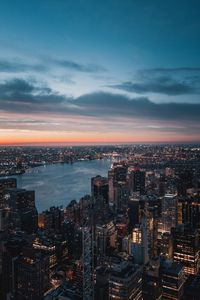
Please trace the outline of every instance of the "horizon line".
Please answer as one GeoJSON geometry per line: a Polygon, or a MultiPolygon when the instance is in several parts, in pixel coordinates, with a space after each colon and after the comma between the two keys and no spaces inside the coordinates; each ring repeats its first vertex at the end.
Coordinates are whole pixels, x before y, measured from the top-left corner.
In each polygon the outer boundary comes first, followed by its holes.
{"type": "Polygon", "coordinates": [[[150,145],[152,144],[157,145],[174,144],[172,145],[181,144],[200,144],[200,141],[156,141],[130,142],[121,142],[117,141],[115,142],[48,142],[44,143],[38,142],[15,143],[0,143],[0,147],[27,147],[31,146],[34,147],[39,147],[37,146],[46,147],[57,146],[61,147],[68,146],[99,146],[104,145],[104,146],[108,145],[112,146],[123,145],[150,145]]]}

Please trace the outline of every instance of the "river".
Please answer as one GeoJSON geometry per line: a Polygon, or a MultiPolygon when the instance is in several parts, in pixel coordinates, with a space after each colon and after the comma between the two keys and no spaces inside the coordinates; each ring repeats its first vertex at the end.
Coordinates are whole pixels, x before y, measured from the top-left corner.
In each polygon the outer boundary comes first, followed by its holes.
{"type": "Polygon", "coordinates": [[[108,159],[101,159],[103,160],[81,161],[76,162],[73,164],[60,164],[46,165],[30,169],[25,173],[21,175],[16,176],[19,189],[20,188],[24,188],[28,190],[35,190],[36,206],[39,212],[48,209],[52,206],[61,206],[66,207],[69,202],[74,199],[78,200],[86,194],[90,194],[91,188],[91,177],[98,175],[107,176],[108,170],[112,164],[112,160],[108,159]]]}

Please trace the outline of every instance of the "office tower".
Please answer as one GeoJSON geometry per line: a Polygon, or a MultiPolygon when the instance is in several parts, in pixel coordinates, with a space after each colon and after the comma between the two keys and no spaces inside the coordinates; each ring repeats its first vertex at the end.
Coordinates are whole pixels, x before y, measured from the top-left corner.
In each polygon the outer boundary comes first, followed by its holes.
{"type": "Polygon", "coordinates": [[[8,208],[0,208],[0,232],[3,231],[7,231],[8,229],[10,217],[10,209],[8,208]]]}
{"type": "Polygon", "coordinates": [[[165,300],[181,300],[183,295],[183,288],[185,279],[184,270],[182,264],[168,260],[164,260],[166,261],[161,262],[161,268],[162,288],[162,299],[165,300]]]}
{"type": "Polygon", "coordinates": [[[121,262],[113,264],[111,268],[111,272],[109,282],[109,299],[132,300],[141,300],[142,298],[142,272],[141,267],[132,263],[128,261],[121,261],[121,262]]]}
{"type": "Polygon", "coordinates": [[[0,253],[2,257],[1,281],[1,286],[0,293],[2,297],[1,299],[5,300],[9,299],[9,294],[14,294],[14,270],[13,268],[16,257],[19,256],[22,251],[23,248],[27,243],[23,234],[21,233],[13,233],[3,239],[1,239],[0,244],[1,249],[0,253]]]}
{"type": "Polygon", "coordinates": [[[104,199],[105,203],[108,203],[108,179],[99,175],[97,176],[92,178],[91,181],[91,195],[96,199],[103,197],[102,198],[104,199]]]}
{"type": "Polygon", "coordinates": [[[147,224],[148,236],[148,240],[149,256],[150,258],[154,257],[158,255],[158,246],[157,242],[158,234],[158,207],[154,201],[151,202],[147,204],[146,211],[147,224]]]}
{"type": "Polygon", "coordinates": [[[162,226],[161,231],[164,232],[170,232],[172,227],[175,227],[177,224],[177,198],[175,194],[166,194],[162,199],[162,226]]]}
{"type": "Polygon", "coordinates": [[[172,235],[170,233],[166,232],[165,232],[161,234],[161,237],[159,241],[160,256],[166,259],[172,259],[173,257],[173,252],[172,235]]]}
{"type": "Polygon", "coordinates": [[[41,256],[34,254],[31,250],[25,252],[17,258],[14,263],[14,272],[15,292],[15,296],[17,300],[42,300],[44,293],[44,277],[45,273],[44,260],[41,256]]]}
{"type": "Polygon", "coordinates": [[[36,192],[23,189],[12,188],[14,189],[7,189],[7,194],[9,206],[11,208],[12,212],[12,220],[15,225],[20,226],[22,230],[27,232],[28,233],[32,233],[37,232],[38,224],[38,214],[37,210],[35,206],[35,193],[36,192]]]}
{"type": "Polygon", "coordinates": [[[7,189],[7,193],[9,200],[9,205],[12,209],[17,210],[21,210],[25,209],[29,207],[30,209],[31,207],[34,208],[35,206],[35,191],[30,191],[23,189],[13,188],[11,189],[7,189]]]}
{"type": "Polygon", "coordinates": [[[100,266],[96,268],[96,274],[95,290],[95,294],[94,299],[97,300],[108,300],[109,298],[109,272],[107,268],[102,266],[100,266]]]}
{"type": "Polygon", "coordinates": [[[180,225],[175,228],[172,229],[172,233],[173,253],[173,259],[174,261],[182,263],[184,267],[184,271],[186,275],[193,274],[197,274],[199,270],[199,234],[197,230],[189,226],[180,225]]]}
{"type": "Polygon", "coordinates": [[[93,299],[94,295],[94,282],[93,278],[94,268],[94,258],[93,239],[94,239],[93,234],[93,229],[91,225],[87,222],[83,225],[82,232],[82,250],[83,248],[82,255],[82,268],[83,296],[83,300],[88,300],[93,299]]]}
{"type": "Polygon", "coordinates": [[[140,194],[144,194],[145,190],[145,173],[144,171],[140,171],[139,168],[136,168],[130,172],[128,177],[129,177],[128,181],[129,181],[130,192],[139,192],[140,194]]]}
{"type": "Polygon", "coordinates": [[[177,188],[178,194],[179,195],[183,196],[186,195],[186,190],[192,187],[193,187],[193,172],[190,170],[186,170],[182,168],[182,169],[176,171],[176,175],[178,176],[177,188]]]}
{"type": "Polygon", "coordinates": [[[128,209],[129,227],[129,232],[132,232],[132,230],[135,226],[135,225],[140,223],[140,206],[141,202],[140,201],[140,197],[137,195],[133,195],[135,196],[130,196],[128,202],[128,209]]]}
{"type": "Polygon", "coordinates": [[[16,188],[17,186],[17,182],[15,178],[6,178],[4,179],[0,179],[0,207],[4,207],[9,205],[8,204],[5,197],[4,197],[6,193],[6,190],[10,188],[16,188]]]}
{"type": "Polygon", "coordinates": [[[199,300],[200,298],[200,276],[198,275],[189,275],[185,282],[184,287],[183,300],[199,300]]]}
{"type": "Polygon", "coordinates": [[[166,191],[166,180],[165,175],[161,174],[163,175],[160,175],[159,182],[159,196],[162,197],[165,195],[166,191]]]}
{"type": "Polygon", "coordinates": [[[143,300],[161,300],[162,298],[162,293],[160,275],[160,260],[158,257],[152,259],[144,266],[143,273],[142,295],[143,300]]]}
{"type": "Polygon", "coordinates": [[[126,211],[128,198],[129,195],[127,183],[124,181],[119,181],[115,183],[114,190],[114,207],[116,211],[126,211]]]}
{"type": "Polygon", "coordinates": [[[128,167],[125,162],[121,162],[119,163],[114,163],[112,167],[108,172],[108,176],[109,192],[109,205],[115,209],[116,203],[114,202],[117,202],[117,195],[115,194],[118,194],[117,189],[118,188],[116,188],[116,192],[114,188],[120,185],[125,186],[127,183],[127,173],[128,167]]]}
{"type": "Polygon", "coordinates": [[[109,223],[102,225],[97,225],[96,228],[96,236],[97,254],[100,256],[104,256],[108,254],[111,250],[116,248],[117,236],[117,232],[115,226],[113,222],[109,222],[109,223]]]}
{"type": "Polygon", "coordinates": [[[196,228],[200,228],[200,201],[199,196],[197,196],[193,197],[188,195],[189,196],[187,196],[180,198],[179,196],[178,201],[178,224],[187,224],[187,223],[191,224],[192,227],[196,228]]]}
{"type": "Polygon", "coordinates": [[[144,219],[141,224],[133,228],[132,234],[132,238],[130,242],[130,252],[134,259],[134,263],[142,265],[147,263],[149,258],[148,255],[148,242],[146,222],[145,219],[144,219]]]}

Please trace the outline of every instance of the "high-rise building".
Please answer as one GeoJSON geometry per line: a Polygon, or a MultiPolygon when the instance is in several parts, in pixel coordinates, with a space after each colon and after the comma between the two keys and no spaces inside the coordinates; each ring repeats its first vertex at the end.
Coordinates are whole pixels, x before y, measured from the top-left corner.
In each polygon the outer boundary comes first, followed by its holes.
{"type": "Polygon", "coordinates": [[[170,260],[167,260],[162,262],[161,270],[162,286],[162,299],[165,300],[181,300],[183,295],[183,289],[185,278],[183,266],[180,263],[174,262],[170,260]]]}
{"type": "Polygon", "coordinates": [[[92,178],[91,181],[91,195],[96,199],[100,198],[101,196],[104,199],[105,203],[108,203],[108,179],[99,175],[97,176],[92,178]]]}
{"type": "Polygon", "coordinates": [[[160,260],[157,256],[157,258],[151,259],[144,267],[143,271],[143,275],[142,294],[143,300],[161,300],[162,298],[161,282],[160,277],[160,260]]]}
{"type": "Polygon", "coordinates": [[[178,224],[186,224],[188,223],[192,225],[192,227],[196,228],[200,228],[200,201],[199,196],[197,196],[193,197],[188,195],[188,196],[178,198],[178,224]]]}
{"type": "Polygon", "coordinates": [[[0,232],[2,231],[6,231],[8,229],[10,216],[10,209],[8,208],[0,208],[0,232]]]}
{"type": "Polygon", "coordinates": [[[199,268],[199,232],[195,229],[190,226],[189,226],[180,225],[175,228],[172,229],[172,233],[173,253],[173,259],[174,261],[182,263],[184,267],[184,271],[186,275],[193,274],[198,274],[199,268]]]}
{"type": "Polygon", "coordinates": [[[171,228],[176,227],[177,223],[177,198],[175,194],[166,194],[162,199],[162,216],[161,220],[162,226],[161,231],[164,232],[170,232],[171,230],[171,228]]]}
{"type": "MultiPolygon", "coordinates": [[[[122,162],[118,163],[114,163],[112,167],[108,172],[108,176],[109,192],[109,202],[110,206],[114,208],[114,209],[118,209],[116,201],[117,203],[118,201],[118,194],[121,192],[117,191],[120,189],[120,185],[124,187],[125,186],[127,185],[127,173],[128,167],[126,163],[122,162]],[[115,188],[116,186],[116,190],[115,188]]],[[[127,186],[126,191],[128,188],[127,186]]]]}
{"type": "Polygon", "coordinates": [[[15,210],[22,210],[28,208],[34,208],[35,206],[35,191],[32,191],[23,189],[15,188],[10,188],[12,189],[7,189],[8,200],[9,204],[10,207],[15,210]]]}
{"type": "Polygon", "coordinates": [[[35,193],[34,191],[30,191],[23,189],[14,188],[12,189],[7,189],[7,195],[9,206],[12,212],[12,221],[15,225],[20,226],[22,230],[27,232],[28,233],[32,233],[37,232],[38,224],[38,213],[35,204],[35,193]]]}
{"type": "Polygon", "coordinates": [[[148,255],[148,244],[147,229],[145,221],[141,223],[143,224],[134,227],[132,233],[132,238],[130,242],[130,252],[134,259],[134,263],[142,265],[147,263],[149,258],[148,255]]]}
{"type": "Polygon", "coordinates": [[[173,250],[172,239],[172,235],[168,232],[163,232],[161,235],[159,242],[160,256],[167,259],[172,259],[173,255],[173,250]]]}
{"type": "Polygon", "coordinates": [[[158,245],[157,241],[158,235],[158,217],[159,213],[157,203],[157,201],[149,201],[145,212],[147,220],[148,239],[149,257],[152,258],[157,256],[158,254],[158,245]]]}
{"type": "Polygon", "coordinates": [[[183,300],[199,300],[200,298],[200,276],[198,275],[189,275],[185,282],[184,287],[183,300]]]}
{"type": "Polygon", "coordinates": [[[130,196],[128,202],[128,208],[129,226],[129,232],[132,232],[132,230],[135,226],[135,225],[140,223],[140,202],[140,197],[137,195],[133,195],[135,196],[130,196]]]}
{"type": "Polygon", "coordinates": [[[128,178],[129,176],[129,182],[130,192],[139,192],[140,194],[144,194],[145,190],[145,172],[140,170],[139,168],[136,168],[130,172],[128,178]]]}
{"type": "Polygon", "coordinates": [[[122,261],[122,262],[114,264],[112,266],[109,282],[109,298],[110,300],[114,299],[127,300],[141,300],[142,298],[142,272],[141,268],[137,265],[135,265],[128,261],[122,261]]]}
{"type": "Polygon", "coordinates": [[[3,207],[8,206],[8,204],[5,197],[4,197],[6,193],[6,190],[12,188],[16,188],[17,186],[17,182],[15,178],[6,178],[4,179],[0,179],[0,206],[3,207]]]}
{"type": "Polygon", "coordinates": [[[44,260],[41,256],[37,256],[32,253],[27,251],[27,253],[24,253],[16,259],[14,264],[14,268],[15,296],[17,300],[42,300],[44,293],[44,283],[45,269],[44,260]]]}
{"type": "Polygon", "coordinates": [[[109,222],[109,223],[102,225],[97,225],[96,228],[96,239],[97,251],[98,255],[103,256],[104,256],[109,253],[110,250],[116,248],[117,238],[117,232],[115,226],[113,222],[109,222]]]}
{"type": "Polygon", "coordinates": [[[182,168],[178,170],[176,170],[176,174],[178,177],[177,187],[178,195],[186,195],[186,193],[187,189],[193,187],[193,173],[192,171],[187,169],[182,168]]]}

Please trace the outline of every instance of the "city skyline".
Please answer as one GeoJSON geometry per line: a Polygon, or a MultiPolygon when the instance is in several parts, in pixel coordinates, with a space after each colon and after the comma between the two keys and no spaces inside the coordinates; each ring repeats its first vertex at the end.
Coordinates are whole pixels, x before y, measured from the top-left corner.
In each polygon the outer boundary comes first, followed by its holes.
{"type": "Polygon", "coordinates": [[[200,102],[199,98],[200,90],[200,40],[199,1],[151,1],[116,1],[110,0],[98,2],[89,0],[65,1],[46,0],[22,1],[9,0],[1,4],[0,17],[0,38],[1,42],[0,63],[0,145],[31,145],[129,143],[200,142],[200,102]]]}

